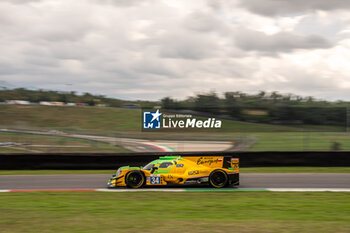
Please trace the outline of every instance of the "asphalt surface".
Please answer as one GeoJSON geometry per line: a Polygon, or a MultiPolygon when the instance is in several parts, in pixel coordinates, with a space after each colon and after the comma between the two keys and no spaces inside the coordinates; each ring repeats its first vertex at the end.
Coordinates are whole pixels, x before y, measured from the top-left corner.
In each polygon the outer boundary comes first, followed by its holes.
{"type": "MultiPolygon", "coordinates": [[[[239,188],[350,188],[350,173],[268,173],[248,173],[246,174],[240,174],[240,184],[239,188]]],[[[112,175],[90,174],[88,175],[0,175],[0,189],[75,189],[106,188],[106,182],[112,175]]]]}

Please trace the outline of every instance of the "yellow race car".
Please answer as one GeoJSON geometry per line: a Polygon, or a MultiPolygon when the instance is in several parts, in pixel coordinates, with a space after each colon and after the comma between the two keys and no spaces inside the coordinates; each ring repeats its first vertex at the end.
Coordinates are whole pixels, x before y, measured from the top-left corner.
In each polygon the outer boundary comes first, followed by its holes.
{"type": "Polygon", "coordinates": [[[216,188],[221,188],[230,185],[239,185],[239,159],[223,156],[198,156],[194,157],[186,156],[165,156],[151,162],[143,167],[133,167],[127,166],[119,168],[116,173],[108,182],[107,186],[110,188],[118,187],[139,188],[145,186],[183,185],[191,185],[208,184],[216,188]]]}

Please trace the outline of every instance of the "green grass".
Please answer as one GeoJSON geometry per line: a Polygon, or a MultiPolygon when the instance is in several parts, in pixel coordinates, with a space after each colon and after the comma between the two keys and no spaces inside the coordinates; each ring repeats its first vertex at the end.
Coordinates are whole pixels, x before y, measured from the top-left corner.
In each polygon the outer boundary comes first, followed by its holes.
{"type": "MultiPolygon", "coordinates": [[[[123,131],[141,131],[141,109],[135,109],[110,108],[92,107],[73,107],[51,106],[32,106],[10,105],[0,105],[0,121],[2,126],[10,126],[20,128],[31,128],[35,127],[40,128],[73,130],[98,130],[106,132],[123,131]]],[[[294,132],[305,131],[305,129],[321,130],[342,131],[343,127],[329,126],[306,125],[296,126],[288,126],[250,123],[234,121],[224,121],[224,128],[214,131],[219,132],[257,132],[261,131],[266,132],[294,132]]],[[[199,132],[207,131],[212,133],[213,131],[204,129],[199,132]]]]}
{"type": "Polygon", "coordinates": [[[33,192],[31,193],[0,193],[0,232],[4,233],[29,232],[47,232],[149,232],[347,232],[350,228],[350,193],[311,193],[241,192],[185,193],[159,193],[139,192],[135,193],[73,192],[33,192]]]}
{"type": "Polygon", "coordinates": [[[42,152],[46,153],[55,152],[66,152],[70,153],[79,152],[129,152],[129,151],[119,146],[113,146],[106,143],[82,139],[54,136],[40,135],[28,134],[16,133],[0,132],[0,142],[8,142],[23,143],[28,145],[12,146],[0,147],[0,153],[31,152],[42,152]]]}
{"type": "Polygon", "coordinates": [[[340,143],[340,150],[350,150],[350,134],[346,133],[317,132],[296,132],[292,133],[288,132],[283,132],[267,133],[257,132],[255,133],[247,133],[247,135],[256,138],[256,143],[249,149],[252,151],[273,151],[271,150],[280,151],[311,151],[309,150],[319,151],[332,150],[332,144],[336,142],[340,143]]]}
{"type": "MultiPolygon", "coordinates": [[[[258,167],[256,168],[240,168],[240,173],[350,173],[350,167],[258,167]]],[[[117,170],[0,170],[0,175],[43,175],[64,174],[114,174],[117,170]]]]}
{"type": "Polygon", "coordinates": [[[25,152],[25,151],[9,147],[0,147],[0,153],[21,153],[25,152]]]}
{"type": "MultiPolygon", "coordinates": [[[[130,132],[141,132],[141,109],[135,109],[110,108],[88,107],[71,107],[49,106],[31,106],[9,105],[0,105],[0,121],[2,126],[18,128],[27,128],[54,129],[70,131],[89,131],[109,133],[117,133],[121,131],[130,132]]],[[[298,128],[278,125],[258,124],[230,121],[224,121],[222,129],[216,130],[211,129],[193,130],[189,132],[200,134],[204,132],[222,133],[229,132],[255,132],[259,131],[268,132],[288,132],[303,131],[303,128],[298,128]]]]}
{"type": "MultiPolygon", "coordinates": [[[[71,107],[49,106],[30,106],[8,105],[0,105],[0,127],[5,128],[31,129],[40,130],[58,130],[70,133],[74,133],[134,138],[155,139],[206,140],[225,140],[239,142],[253,142],[249,150],[254,151],[258,151],[279,150],[284,151],[331,150],[334,142],[340,143],[340,150],[350,150],[350,134],[342,132],[342,127],[309,125],[302,125],[298,127],[290,126],[272,125],[230,121],[223,121],[223,125],[222,129],[209,129],[163,132],[141,132],[141,109],[135,109],[108,108],[92,107],[71,107]],[[305,129],[320,130],[330,130],[339,132],[306,132],[305,129]]],[[[0,152],[10,152],[14,149],[0,149],[0,152]]]]}
{"type": "Polygon", "coordinates": [[[0,121],[2,126],[21,128],[55,129],[76,131],[83,130],[96,130],[108,132],[119,131],[139,131],[141,126],[140,119],[141,114],[140,110],[112,108],[88,107],[70,107],[48,106],[31,106],[9,105],[0,105],[0,121]]]}

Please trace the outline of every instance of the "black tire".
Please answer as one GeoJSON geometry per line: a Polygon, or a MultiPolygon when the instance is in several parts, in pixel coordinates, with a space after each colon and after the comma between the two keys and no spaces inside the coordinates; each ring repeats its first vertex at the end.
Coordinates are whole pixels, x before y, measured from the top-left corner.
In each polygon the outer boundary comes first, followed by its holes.
{"type": "Polygon", "coordinates": [[[125,180],[126,186],[129,188],[139,188],[143,186],[145,182],[145,178],[144,174],[140,171],[136,170],[132,171],[131,171],[126,175],[125,180]]]}
{"type": "Polygon", "coordinates": [[[228,183],[228,176],[225,171],[221,170],[214,170],[209,176],[209,182],[212,187],[217,188],[221,188],[225,187],[228,183]]]}

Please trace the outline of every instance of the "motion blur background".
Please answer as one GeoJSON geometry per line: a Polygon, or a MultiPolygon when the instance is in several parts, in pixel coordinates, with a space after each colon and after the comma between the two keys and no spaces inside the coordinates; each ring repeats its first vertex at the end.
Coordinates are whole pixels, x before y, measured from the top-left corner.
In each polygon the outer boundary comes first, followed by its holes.
{"type": "Polygon", "coordinates": [[[7,1],[0,1],[0,27],[2,34],[0,38],[0,152],[99,152],[176,151],[248,150],[253,151],[276,150],[286,151],[295,150],[349,150],[349,61],[349,4],[342,1],[299,1],[295,4],[287,0],[270,1],[241,0],[225,1],[143,0],[138,1],[110,0],[99,1],[91,0],[72,1],[40,0],[7,1]],[[179,132],[153,133],[141,132],[140,108],[159,108],[163,111],[186,113],[205,118],[214,117],[224,121],[222,129],[179,132]]]}
{"type": "Polygon", "coordinates": [[[213,92],[195,95],[183,100],[166,97],[158,101],[141,100],[135,101],[129,101],[87,93],[81,94],[70,92],[39,90],[30,90],[22,88],[9,89],[3,88],[0,92],[0,151],[8,153],[15,152],[29,152],[33,153],[54,152],[141,152],[164,151],[319,151],[327,150],[331,151],[350,150],[349,119],[349,102],[343,101],[328,101],[288,94],[280,94],[276,92],[260,92],[256,94],[249,94],[241,92],[233,92],[217,93],[213,92]],[[142,108],[155,109],[161,109],[161,112],[188,114],[198,118],[215,118],[223,121],[222,129],[196,129],[142,131],[142,108]]]}
{"type": "Polygon", "coordinates": [[[350,232],[350,162],[349,158],[350,144],[350,1],[336,0],[99,0],[0,0],[0,232],[152,232],[249,232],[350,232]],[[106,189],[106,183],[119,166],[143,166],[159,156],[170,155],[220,155],[240,157],[240,185],[219,190],[202,187],[151,189],[106,189]],[[198,119],[214,118],[222,121],[222,129],[192,129],[142,130],[142,109],[171,113],[189,114],[198,119]]]}

